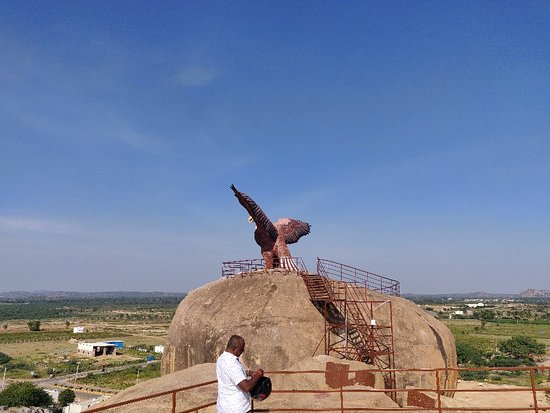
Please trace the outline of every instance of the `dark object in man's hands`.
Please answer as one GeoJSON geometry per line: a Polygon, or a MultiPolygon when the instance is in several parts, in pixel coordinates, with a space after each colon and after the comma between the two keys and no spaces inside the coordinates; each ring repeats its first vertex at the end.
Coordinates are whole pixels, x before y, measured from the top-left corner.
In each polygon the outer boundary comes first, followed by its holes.
{"type": "Polygon", "coordinates": [[[250,394],[255,400],[260,401],[264,400],[271,394],[272,384],[270,378],[263,375],[259,380],[255,387],[250,391],[250,394]]]}

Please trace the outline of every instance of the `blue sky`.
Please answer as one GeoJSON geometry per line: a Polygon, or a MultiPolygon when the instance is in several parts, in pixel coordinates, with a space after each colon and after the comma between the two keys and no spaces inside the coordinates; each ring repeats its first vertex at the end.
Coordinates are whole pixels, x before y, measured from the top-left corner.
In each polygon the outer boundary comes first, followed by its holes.
{"type": "Polygon", "coordinates": [[[260,257],[247,216],[228,188],[231,183],[254,198],[272,220],[287,216],[312,223],[312,233],[290,248],[313,272],[316,257],[328,258],[400,280],[403,292],[433,293],[481,291],[516,293],[526,288],[550,288],[550,3],[544,1],[514,2],[357,1],[113,2],[89,1],[7,1],[0,2],[0,290],[125,290],[186,292],[220,277],[221,261],[260,257]]]}

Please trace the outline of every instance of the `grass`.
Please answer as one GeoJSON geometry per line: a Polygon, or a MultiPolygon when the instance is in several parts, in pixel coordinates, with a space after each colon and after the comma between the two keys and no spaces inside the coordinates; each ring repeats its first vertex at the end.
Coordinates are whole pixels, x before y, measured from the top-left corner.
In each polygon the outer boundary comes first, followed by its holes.
{"type": "Polygon", "coordinates": [[[97,374],[92,373],[85,377],[78,379],[78,383],[90,385],[90,386],[121,390],[125,389],[139,382],[158,377],[160,377],[160,363],[153,363],[139,369],[139,377],[138,374],[138,368],[132,367],[117,371],[107,373],[97,374]]]}
{"type": "MultiPolygon", "coordinates": [[[[513,323],[508,323],[490,322],[482,329],[478,320],[465,319],[448,319],[442,320],[452,333],[457,343],[466,343],[475,347],[488,354],[493,353],[497,350],[498,343],[506,340],[514,336],[522,335],[529,336],[546,345],[548,350],[550,343],[550,326],[543,324],[513,323]]],[[[504,384],[524,386],[530,386],[530,378],[528,372],[515,373],[509,372],[496,372],[476,373],[479,377],[468,377],[468,375],[460,374],[464,379],[469,380],[486,381],[497,384],[504,384]]],[[[540,381],[547,377],[545,374],[541,376],[536,376],[536,380],[540,381]]]]}
{"type": "MultiPolygon", "coordinates": [[[[77,381],[88,382],[92,385],[120,390],[135,384],[137,373],[136,367],[130,367],[121,371],[93,375],[90,371],[104,368],[125,366],[146,361],[146,357],[150,355],[159,356],[150,351],[146,352],[137,350],[137,347],[163,344],[166,336],[166,332],[181,298],[138,299],[117,299],[41,301],[10,303],[0,303],[0,350],[13,358],[10,362],[0,365],[1,372],[6,367],[6,380],[30,379],[33,371],[38,378],[45,378],[52,374],[57,377],[76,372],[77,366],[80,372],[89,372],[89,377],[77,381]],[[112,356],[88,357],[77,352],[77,341],[103,341],[110,340],[123,340],[125,347],[112,356]],[[41,331],[35,332],[28,331],[27,322],[31,320],[41,320],[41,331]],[[74,326],[84,326],[87,332],[82,334],[76,334],[72,332],[74,326]]],[[[152,363],[139,372],[139,381],[160,376],[159,363],[152,363]]]]}
{"type": "Polygon", "coordinates": [[[451,330],[457,342],[462,341],[473,345],[485,351],[494,351],[498,342],[506,340],[513,336],[523,335],[533,337],[548,346],[550,345],[550,325],[532,324],[497,323],[491,322],[487,323],[485,328],[481,329],[479,320],[460,320],[449,319],[441,321],[451,330]]]}
{"type": "MultiPolygon", "coordinates": [[[[98,339],[105,339],[113,335],[113,331],[95,332],[76,334],[68,330],[48,330],[50,331],[24,332],[5,332],[0,334],[0,344],[29,342],[46,341],[53,341],[75,339],[81,340],[98,339]]],[[[118,333],[117,337],[123,337],[127,335],[123,333],[118,333]]]]}
{"type": "Polygon", "coordinates": [[[109,331],[81,334],[73,334],[64,330],[52,330],[36,332],[7,332],[0,335],[3,339],[2,351],[12,357],[12,361],[0,366],[7,367],[7,379],[31,379],[31,372],[35,373],[35,377],[42,378],[46,377],[53,373],[58,376],[76,372],[77,362],[80,362],[79,371],[85,371],[99,369],[103,367],[117,366],[146,360],[147,355],[155,355],[151,352],[143,352],[128,347],[137,347],[141,345],[155,345],[164,343],[163,337],[154,337],[139,335],[131,336],[129,331],[124,333],[109,331]],[[83,356],[77,353],[77,342],[69,339],[74,337],[91,341],[99,341],[111,339],[123,339],[126,348],[119,350],[116,356],[97,357],[95,358],[83,356]]]}

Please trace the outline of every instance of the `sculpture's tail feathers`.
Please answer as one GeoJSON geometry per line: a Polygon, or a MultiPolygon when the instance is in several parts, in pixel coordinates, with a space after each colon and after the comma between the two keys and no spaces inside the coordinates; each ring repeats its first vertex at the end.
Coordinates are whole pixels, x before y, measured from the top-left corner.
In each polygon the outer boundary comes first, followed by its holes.
{"type": "Polygon", "coordinates": [[[286,269],[290,271],[294,271],[298,272],[299,270],[293,258],[289,256],[284,256],[279,258],[280,263],[280,267],[286,269]]]}

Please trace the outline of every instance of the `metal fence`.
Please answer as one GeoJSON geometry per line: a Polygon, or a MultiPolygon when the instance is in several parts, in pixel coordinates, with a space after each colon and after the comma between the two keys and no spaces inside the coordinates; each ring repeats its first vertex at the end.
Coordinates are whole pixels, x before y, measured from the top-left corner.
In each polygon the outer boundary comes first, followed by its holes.
{"type": "MultiPolygon", "coordinates": [[[[264,259],[260,258],[258,259],[249,259],[232,261],[222,262],[222,277],[227,278],[233,277],[233,276],[246,274],[265,269],[265,263],[264,259]]],[[[286,257],[285,260],[290,260],[294,263],[293,267],[297,268],[299,273],[307,273],[307,269],[302,258],[300,257],[286,257]]]]}
{"type": "MultiPolygon", "coordinates": [[[[424,379],[423,383],[433,383],[430,387],[416,388],[406,387],[391,389],[380,389],[371,387],[354,385],[356,377],[366,377],[366,373],[381,374],[383,369],[347,370],[272,371],[265,373],[272,378],[274,385],[270,398],[252,407],[252,412],[351,412],[355,411],[384,412],[412,411],[421,412],[533,412],[538,413],[550,410],[550,404],[544,401],[539,404],[539,396],[546,397],[550,392],[550,387],[536,385],[543,375],[550,375],[550,366],[527,367],[410,369],[391,369],[398,376],[404,374],[408,375],[417,374],[427,375],[431,380],[424,379]],[[509,386],[496,388],[480,387],[471,389],[443,388],[440,383],[442,378],[453,372],[479,371],[527,373],[530,385],[521,387],[509,386]],[[453,406],[448,405],[451,399],[442,395],[464,393],[529,393],[530,397],[521,404],[500,407],[483,405],[453,406]],[[326,385],[324,389],[310,388],[277,388],[277,383],[288,383],[292,374],[301,376],[293,383],[306,383],[305,375],[322,375],[326,385]],[[383,393],[387,395],[392,392],[399,394],[393,399],[400,400],[403,407],[375,407],[368,402],[370,395],[383,393]],[[307,395],[305,399],[321,401],[309,404],[303,400],[292,405],[293,396],[298,394],[307,395]],[[355,403],[351,402],[351,395],[355,395],[355,403]],[[357,404],[358,396],[361,401],[357,404]]],[[[170,395],[171,400],[164,409],[155,408],[155,413],[169,412],[176,413],[202,412],[205,408],[216,405],[215,394],[195,405],[184,405],[180,393],[190,390],[200,392],[200,387],[214,385],[216,381],[207,382],[154,394],[101,407],[89,409],[85,413],[115,411],[120,407],[170,395]]],[[[146,407],[141,407],[141,411],[148,411],[146,407]]]]}
{"type": "Polygon", "coordinates": [[[317,258],[317,270],[318,274],[333,279],[343,281],[347,283],[362,287],[388,295],[400,296],[400,285],[399,281],[380,275],[356,268],[333,261],[319,258],[317,258]]]}

